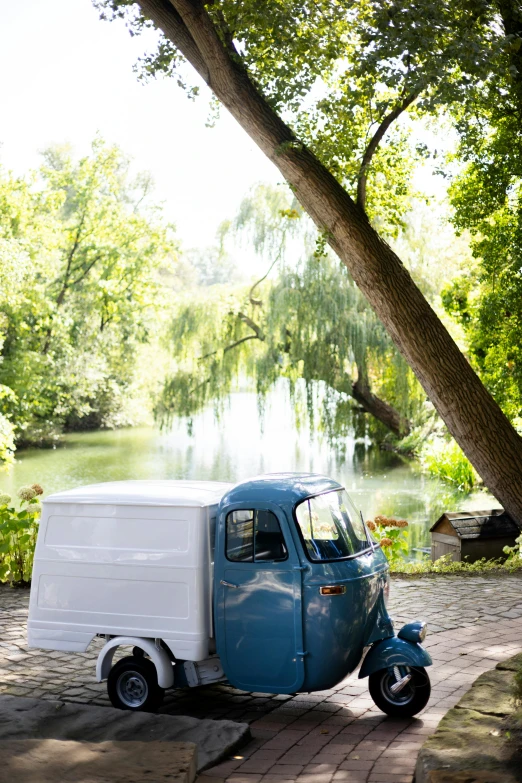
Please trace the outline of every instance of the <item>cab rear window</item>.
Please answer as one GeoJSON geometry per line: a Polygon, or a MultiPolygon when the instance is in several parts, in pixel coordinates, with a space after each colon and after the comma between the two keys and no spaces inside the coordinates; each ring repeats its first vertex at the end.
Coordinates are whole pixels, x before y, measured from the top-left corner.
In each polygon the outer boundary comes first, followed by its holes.
{"type": "Polygon", "coordinates": [[[300,534],[304,543],[307,556],[313,561],[332,561],[354,556],[370,548],[370,542],[363,522],[345,490],[330,492],[308,499],[297,505],[295,512],[300,534]]]}

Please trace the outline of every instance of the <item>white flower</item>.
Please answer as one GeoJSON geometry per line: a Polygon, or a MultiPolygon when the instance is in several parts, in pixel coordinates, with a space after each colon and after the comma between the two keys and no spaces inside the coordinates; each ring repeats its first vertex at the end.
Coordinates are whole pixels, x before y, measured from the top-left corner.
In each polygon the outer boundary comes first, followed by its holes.
{"type": "Polygon", "coordinates": [[[8,505],[11,501],[11,496],[5,493],[0,493],[0,506],[8,505]]]}
{"type": "Polygon", "coordinates": [[[20,499],[24,501],[28,501],[33,499],[37,494],[34,489],[30,486],[26,486],[19,489],[17,494],[20,499]]]}

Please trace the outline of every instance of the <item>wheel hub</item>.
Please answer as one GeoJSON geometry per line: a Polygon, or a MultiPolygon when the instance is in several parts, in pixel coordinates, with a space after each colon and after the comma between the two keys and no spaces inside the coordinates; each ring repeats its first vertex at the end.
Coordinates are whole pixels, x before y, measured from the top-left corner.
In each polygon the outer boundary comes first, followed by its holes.
{"type": "Polygon", "coordinates": [[[415,691],[410,682],[412,677],[407,666],[403,677],[398,667],[394,667],[394,674],[389,673],[381,678],[381,690],[384,697],[389,701],[398,705],[404,705],[408,703],[413,699],[415,691]]]}
{"type": "Polygon", "coordinates": [[[120,676],[117,682],[117,692],[121,700],[126,706],[135,708],[143,705],[147,698],[148,694],[148,686],[146,680],[139,672],[131,671],[126,671],[120,676]]]}

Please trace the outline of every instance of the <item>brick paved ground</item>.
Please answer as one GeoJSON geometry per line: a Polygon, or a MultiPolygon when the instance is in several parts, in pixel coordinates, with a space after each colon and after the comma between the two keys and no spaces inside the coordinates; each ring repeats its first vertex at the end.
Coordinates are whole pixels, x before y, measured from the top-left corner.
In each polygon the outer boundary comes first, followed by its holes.
{"type": "MultiPolygon", "coordinates": [[[[411,783],[418,749],[448,709],[456,703],[478,675],[522,649],[522,575],[477,577],[441,576],[412,580],[393,580],[391,610],[397,626],[412,619],[427,619],[430,629],[426,642],[435,662],[430,670],[432,697],[426,710],[417,719],[403,720],[389,719],[376,709],[367,692],[367,683],[352,676],[331,690],[292,697],[242,692],[225,685],[167,693],[162,712],[249,721],[254,739],[239,755],[202,774],[197,783],[358,783],[411,783]]],[[[104,684],[94,683],[95,659],[101,643],[95,641],[87,654],[68,654],[27,649],[25,633],[28,592],[0,587],[0,693],[109,705],[104,684]]]]}

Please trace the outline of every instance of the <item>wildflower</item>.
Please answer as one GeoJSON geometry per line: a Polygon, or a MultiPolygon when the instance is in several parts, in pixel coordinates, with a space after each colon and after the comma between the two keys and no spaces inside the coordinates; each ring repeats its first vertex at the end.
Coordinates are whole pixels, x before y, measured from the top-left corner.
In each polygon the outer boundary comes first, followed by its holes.
{"type": "Polygon", "coordinates": [[[44,491],[42,487],[37,483],[34,484],[30,486],[34,491],[36,495],[42,495],[44,491]]]}
{"type": "Polygon", "coordinates": [[[11,496],[5,493],[0,493],[0,506],[8,505],[11,501],[11,496]]]}
{"type": "Polygon", "coordinates": [[[376,529],[376,524],[372,520],[368,520],[366,523],[367,527],[372,531],[375,531],[376,529]]]}
{"type": "Polygon", "coordinates": [[[400,528],[404,528],[408,526],[408,524],[407,520],[403,519],[397,521],[396,526],[400,528]]]}
{"type": "Polygon", "coordinates": [[[386,526],[389,522],[388,518],[383,515],[379,515],[375,517],[375,524],[382,527],[386,526]]]}
{"type": "Polygon", "coordinates": [[[24,501],[28,501],[33,499],[36,495],[35,490],[30,486],[26,486],[19,489],[17,494],[20,499],[24,501]]]}
{"type": "Polygon", "coordinates": [[[393,542],[390,538],[386,537],[383,537],[380,542],[381,546],[385,547],[390,546],[394,543],[393,542]]]}
{"type": "Polygon", "coordinates": [[[30,513],[35,514],[40,514],[42,510],[42,507],[40,503],[34,503],[30,505],[29,509],[30,513]]]}

